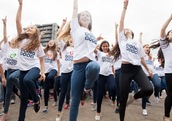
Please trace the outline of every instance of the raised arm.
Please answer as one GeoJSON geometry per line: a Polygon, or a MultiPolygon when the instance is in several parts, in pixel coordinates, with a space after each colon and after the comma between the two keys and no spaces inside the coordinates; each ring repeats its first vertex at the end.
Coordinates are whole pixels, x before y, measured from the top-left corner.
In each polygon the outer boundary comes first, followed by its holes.
{"type": "Polygon", "coordinates": [[[60,33],[63,29],[67,21],[67,18],[66,18],[64,19],[63,20],[63,21],[61,25],[56,34],[57,36],[58,37],[60,33]]]}
{"type": "Polygon", "coordinates": [[[3,39],[4,43],[6,43],[8,39],[7,34],[7,29],[6,25],[7,21],[7,17],[6,16],[3,20],[2,18],[3,24],[3,37],[4,35],[3,39]]]}
{"type": "Polygon", "coordinates": [[[22,27],[21,20],[22,12],[22,8],[23,0],[18,0],[19,4],[19,5],[16,16],[16,26],[18,35],[22,33],[22,27]]]}
{"type": "Polygon", "coordinates": [[[172,19],[172,12],[169,18],[168,18],[162,27],[160,33],[160,37],[163,38],[166,36],[166,32],[165,34],[166,28],[167,28],[169,24],[172,19]]]}
{"type": "Polygon", "coordinates": [[[78,0],[74,0],[73,5],[73,12],[72,19],[73,19],[77,18],[78,10],[78,0]]]}
{"type": "Polygon", "coordinates": [[[139,41],[141,44],[142,46],[142,37],[143,33],[141,31],[139,34],[139,41]]]}
{"type": "Polygon", "coordinates": [[[121,16],[120,21],[119,28],[119,32],[123,31],[124,27],[124,21],[125,17],[128,4],[128,0],[124,0],[124,4],[121,16]]]}

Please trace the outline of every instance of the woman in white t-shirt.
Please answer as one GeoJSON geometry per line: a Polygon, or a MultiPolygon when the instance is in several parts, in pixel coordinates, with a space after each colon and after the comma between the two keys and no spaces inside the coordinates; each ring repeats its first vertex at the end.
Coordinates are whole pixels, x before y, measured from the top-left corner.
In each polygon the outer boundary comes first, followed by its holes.
{"type": "Polygon", "coordinates": [[[70,22],[68,22],[65,27],[59,35],[57,39],[60,50],[62,54],[62,58],[61,65],[62,63],[61,72],[61,79],[60,77],[61,90],[59,98],[58,108],[58,112],[56,117],[56,121],[60,121],[62,116],[61,114],[65,97],[66,96],[67,105],[63,108],[66,109],[68,109],[70,105],[69,103],[70,97],[69,93],[67,92],[70,92],[71,82],[71,77],[73,70],[73,60],[74,48],[72,39],[70,35],[70,22]]]}
{"type": "Polygon", "coordinates": [[[153,92],[153,88],[149,80],[143,71],[141,67],[141,65],[142,63],[150,75],[152,75],[151,71],[148,68],[144,59],[145,54],[142,46],[139,41],[133,39],[134,37],[134,33],[129,29],[124,29],[124,20],[128,4],[128,0],[124,0],[124,5],[123,10],[121,16],[119,27],[119,37],[118,41],[120,49],[122,61],[120,79],[120,103],[120,121],[124,121],[126,107],[126,103],[128,105],[134,101],[136,99],[142,98],[143,97],[150,96],[153,92]],[[131,95],[128,97],[129,90],[130,88],[130,84],[132,80],[135,80],[138,84],[138,86],[142,89],[134,95],[135,96],[131,95]],[[128,99],[128,103],[127,101],[127,97],[128,99]]]}
{"type": "Polygon", "coordinates": [[[70,25],[71,29],[70,34],[71,34],[74,45],[74,55],[73,59],[74,65],[73,71],[71,79],[71,93],[72,99],[71,103],[70,112],[69,121],[76,121],[77,119],[80,100],[84,100],[88,95],[88,93],[90,90],[95,81],[98,77],[99,73],[99,69],[100,69],[99,65],[95,60],[95,55],[94,51],[96,47],[97,43],[97,42],[96,38],[92,35],[91,31],[92,27],[92,19],[90,14],[88,11],[84,11],[78,14],[78,0],[74,0],[73,7],[73,12],[72,19],[70,25]]]}
{"type": "Polygon", "coordinates": [[[167,97],[165,99],[165,114],[163,119],[165,120],[163,121],[170,121],[170,113],[172,106],[172,56],[169,55],[172,55],[172,30],[168,31],[166,35],[166,32],[165,31],[169,24],[172,20],[172,13],[169,18],[166,21],[162,27],[160,33],[160,46],[162,50],[165,60],[164,72],[165,74],[167,89],[167,97]]]}
{"type": "Polygon", "coordinates": [[[13,86],[16,86],[17,92],[16,92],[19,97],[18,88],[19,90],[19,78],[20,70],[19,72],[17,63],[18,49],[18,45],[16,44],[14,44],[14,40],[11,40],[11,42],[8,42],[6,27],[6,20],[7,22],[6,17],[5,19],[1,19],[3,20],[4,28],[4,37],[3,41],[4,40],[1,46],[2,51],[4,56],[5,56],[6,60],[6,62],[4,62],[5,65],[7,69],[6,74],[6,88],[5,99],[4,103],[5,101],[4,110],[4,114],[0,119],[2,120],[6,120],[9,114],[8,112],[9,110],[10,105],[11,97],[13,90],[13,86]]]}
{"type": "Polygon", "coordinates": [[[55,43],[54,40],[50,40],[47,44],[45,48],[44,49],[45,56],[44,57],[45,71],[45,75],[46,77],[43,83],[44,83],[44,106],[45,106],[43,110],[43,113],[47,113],[48,111],[48,103],[49,99],[50,85],[54,85],[54,79],[56,75],[58,77],[60,73],[60,63],[59,59],[60,57],[57,51],[57,48],[55,43]]]}
{"type": "Polygon", "coordinates": [[[114,61],[114,56],[110,54],[109,43],[109,42],[104,40],[100,45],[100,49],[98,51],[96,48],[95,52],[97,56],[99,65],[100,65],[100,71],[99,76],[97,82],[97,112],[95,118],[95,120],[100,120],[101,107],[104,93],[105,87],[106,83],[109,91],[109,95],[110,94],[112,99],[109,100],[112,100],[113,104],[115,104],[116,90],[116,85],[115,81],[113,68],[115,67],[113,67],[114,61]]]}
{"type": "Polygon", "coordinates": [[[15,37],[15,42],[18,43],[19,48],[18,61],[18,68],[20,71],[19,81],[20,91],[20,96],[21,96],[20,100],[20,104],[18,121],[24,121],[25,119],[25,115],[27,107],[28,95],[30,93],[32,97],[34,103],[34,107],[33,108],[36,113],[40,110],[40,99],[37,93],[36,92],[36,88],[35,81],[37,81],[40,77],[40,80],[45,80],[44,63],[44,52],[43,47],[40,43],[40,33],[37,27],[33,25],[27,27],[24,33],[22,33],[21,15],[22,13],[22,0],[19,0],[19,6],[16,17],[16,24],[18,32],[18,35],[16,39],[15,37]]]}

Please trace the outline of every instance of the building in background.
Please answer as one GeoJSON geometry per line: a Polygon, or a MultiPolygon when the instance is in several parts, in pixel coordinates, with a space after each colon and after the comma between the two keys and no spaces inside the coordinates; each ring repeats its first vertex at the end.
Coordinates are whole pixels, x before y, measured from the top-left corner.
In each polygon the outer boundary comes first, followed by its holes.
{"type": "Polygon", "coordinates": [[[45,34],[41,37],[41,41],[40,39],[42,45],[44,46],[51,40],[56,40],[56,33],[59,28],[58,24],[54,23],[50,24],[37,25],[37,26],[40,31],[41,32],[45,32],[45,34]]]}

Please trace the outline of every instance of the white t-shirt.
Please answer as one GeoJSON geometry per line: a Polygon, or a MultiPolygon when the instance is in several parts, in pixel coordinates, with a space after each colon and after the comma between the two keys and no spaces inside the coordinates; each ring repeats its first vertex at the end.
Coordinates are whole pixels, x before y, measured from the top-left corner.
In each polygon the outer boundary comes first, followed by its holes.
{"type": "MultiPolygon", "coordinates": [[[[148,55],[147,54],[145,58],[144,56],[144,58],[149,69],[151,70],[152,74],[155,74],[156,73],[156,69],[155,71],[153,64],[153,61],[149,59],[148,55]]],[[[143,65],[142,64],[142,68],[146,75],[149,76],[149,74],[143,65]]]]}
{"type": "Polygon", "coordinates": [[[5,51],[6,51],[5,57],[6,55],[5,59],[6,57],[6,61],[5,64],[7,69],[18,69],[17,61],[18,51],[20,49],[16,48],[11,48],[9,44],[9,42],[5,42],[7,43],[3,43],[3,48],[1,48],[6,50],[2,50],[5,51]],[[7,49],[5,49],[6,47],[7,49]]]}
{"type": "Polygon", "coordinates": [[[18,62],[18,64],[19,70],[24,71],[30,70],[31,68],[36,67],[40,68],[40,61],[39,57],[43,57],[45,55],[44,53],[43,46],[40,44],[39,48],[33,51],[27,51],[24,49],[23,48],[28,42],[29,44],[29,40],[28,39],[24,39],[24,41],[23,39],[21,43],[20,41],[19,47],[18,62]]]}
{"type": "Polygon", "coordinates": [[[118,41],[121,53],[122,59],[122,61],[128,62],[134,65],[141,65],[141,58],[145,56],[145,54],[142,46],[139,41],[129,39],[128,40],[124,34],[124,29],[123,31],[119,33],[119,37],[118,41]]]}
{"type": "Polygon", "coordinates": [[[96,39],[88,29],[80,26],[78,22],[78,21],[77,17],[76,19],[73,19],[70,24],[71,28],[71,30],[70,34],[71,34],[74,45],[74,59],[72,60],[78,60],[84,57],[86,57],[90,59],[91,60],[95,60],[95,55],[94,51],[96,47],[97,43],[97,40],[96,39]]]}
{"type": "Polygon", "coordinates": [[[62,62],[61,73],[68,73],[72,71],[73,69],[73,59],[74,51],[74,47],[70,46],[69,46],[64,49],[65,43],[62,39],[59,44],[61,49],[62,57],[61,64],[62,62]]]}
{"type": "Polygon", "coordinates": [[[114,70],[117,70],[121,68],[121,66],[122,60],[120,56],[119,59],[114,62],[114,70]]]}
{"type": "Polygon", "coordinates": [[[0,51],[0,64],[3,64],[3,56],[1,48],[0,51]]]}
{"type": "Polygon", "coordinates": [[[165,61],[164,69],[164,73],[172,73],[172,55],[171,57],[172,53],[172,43],[170,42],[168,46],[167,44],[167,40],[165,40],[161,38],[160,41],[160,46],[164,55],[165,61]]]}
{"type": "Polygon", "coordinates": [[[57,62],[59,59],[59,55],[57,52],[57,56],[55,60],[53,60],[53,51],[49,50],[45,53],[44,59],[45,67],[45,73],[48,73],[53,69],[57,70],[58,67],[57,62]]]}
{"type": "Polygon", "coordinates": [[[164,69],[158,61],[158,59],[156,59],[153,64],[157,74],[159,75],[157,76],[161,76],[159,77],[164,76],[165,76],[164,69]]]}
{"type": "Polygon", "coordinates": [[[100,67],[100,73],[99,74],[106,76],[110,76],[108,75],[113,74],[112,69],[112,67],[114,63],[113,61],[114,57],[113,56],[109,56],[108,53],[100,52],[102,51],[97,51],[97,55],[98,61],[97,62],[99,63],[100,67]]]}

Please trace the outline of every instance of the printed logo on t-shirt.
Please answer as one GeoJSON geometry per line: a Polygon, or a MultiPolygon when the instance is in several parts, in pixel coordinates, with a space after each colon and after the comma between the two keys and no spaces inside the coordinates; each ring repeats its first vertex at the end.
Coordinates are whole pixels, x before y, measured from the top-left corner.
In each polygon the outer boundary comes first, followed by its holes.
{"type": "Polygon", "coordinates": [[[53,52],[51,51],[47,51],[45,59],[45,63],[52,63],[53,59],[53,52]]]}
{"type": "Polygon", "coordinates": [[[14,53],[12,53],[8,56],[10,57],[6,59],[7,64],[12,65],[16,65],[17,64],[16,55],[18,54],[14,53]]]}
{"type": "Polygon", "coordinates": [[[163,71],[163,67],[161,66],[157,67],[155,67],[155,70],[159,71],[163,71]]]}
{"type": "Polygon", "coordinates": [[[74,51],[70,51],[69,54],[70,55],[65,55],[65,61],[73,61],[73,57],[74,51]]]}
{"type": "Polygon", "coordinates": [[[26,49],[21,48],[21,50],[20,55],[30,58],[32,58],[33,59],[35,55],[35,52],[24,50],[26,49]]]}
{"type": "Polygon", "coordinates": [[[146,64],[151,65],[153,65],[153,61],[151,60],[146,60],[146,64]]]}
{"type": "Polygon", "coordinates": [[[85,32],[85,40],[87,40],[95,44],[97,44],[97,40],[96,39],[91,33],[85,32]]]}
{"type": "Polygon", "coordinates": [[[126,46],[126,50],[134,54],[138,54],[138,48],[132,45],[127,43],[126,46]]]}
{"type": "Polygon", "coordinates": [[[111,63],[112,62],[112,58],[106,57],[108,56],[103,56],[102,58],[102,62],[107,62],[111,63]]]}

